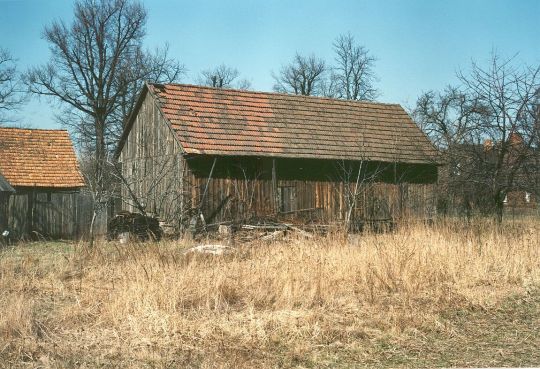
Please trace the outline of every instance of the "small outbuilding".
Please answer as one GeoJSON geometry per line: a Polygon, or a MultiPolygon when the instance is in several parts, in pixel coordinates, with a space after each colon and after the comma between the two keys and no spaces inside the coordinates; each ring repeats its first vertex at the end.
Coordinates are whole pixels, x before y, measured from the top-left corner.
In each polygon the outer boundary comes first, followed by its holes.
{"type": "Polygon", "coordinates": [[[12,238],[16,239],[27,238],[76,238],[81,235],[84,225],[80,223],[84,216],[79,191],[85,186],[72,143],[66,130],[56,130],[5,128],[0,127],[0,225],[9,231],[12,238]]]}
{"type": "Polygon", "coordinates": [[[435,210],[435,185],[438,175],[436,149],[400,105],[216,88],[176,84],[154,84],[146,83],[124,131],[116,154],[122,166],[124,209],[131,211],[141,209],[181,228],[194,222],[215,223],[255,217],[281,216],[315,222],[360,222],[398,218],[406,216],[432,217],[435,210]]]}

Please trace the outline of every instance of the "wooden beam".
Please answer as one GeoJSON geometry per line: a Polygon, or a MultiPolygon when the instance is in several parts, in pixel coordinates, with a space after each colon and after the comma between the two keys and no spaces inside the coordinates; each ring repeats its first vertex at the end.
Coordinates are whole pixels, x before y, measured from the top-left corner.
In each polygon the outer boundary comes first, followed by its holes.
{"type": "Polygon", "coordinates": [[[206,183],[204,191],[199,203],[198,210],[198,215],[203,225],[203,227],[206,231],[206,221],[203,214],[202,213],[203,204],[207,194],[210,182],[212,178],[213,172],[217,161],[217,157],[215,157],[213,161],[211,169],[208,177],[206,183]]]}
{"type": "Polygon", "coordinates": [[[280,211],[277,180],[277,176],[276,159],[272,157],[272,189],[274,201],[274,210],[276,214],[280,211]]]}

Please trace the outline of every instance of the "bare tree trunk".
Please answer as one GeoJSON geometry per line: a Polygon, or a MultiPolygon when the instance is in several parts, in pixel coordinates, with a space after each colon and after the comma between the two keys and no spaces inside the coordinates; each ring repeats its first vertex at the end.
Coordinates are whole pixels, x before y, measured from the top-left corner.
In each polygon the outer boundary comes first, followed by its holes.
{"type": "MultiPolygon", "coordinates": [[[[84,173],[94,198],[94,216],[99,218],[101,211],[106,211],[112,190],[108,161],[109,148],[116,145],[128,113],[133,109],[141,86],[146,80],[173,82],[183,73],[183,66],[167,58],[167,49],[153,53],[145,52],[142,47],[147,17],[147,12],[138,0],[77,0],[75,4],[73,18],[69,23],[59,20],[46,27],[43,32],[44,39],[48,42],[51,53],[50,63],[29,69],[24,75],[23,80],[31,93],[52,98],[61,103],[65,110],[59,117],[63,124],[73,129],[71,133],[77,134],[87,160],[92,160],[89,173],[84,173]]],[[[4,51],[0,50],[0,64],[2,63],[4,51]]],[[[0,100],[4,90],[0,83],[0,100]]],[[[92,228],[91,237],[92,242],[95,234],[92,228]]]]}
{"type": "Polygon", "coordinates": [[[105,131],[105,118],[99,114],[96,114],[95,123],[95,133],[96,137],[95,140],[96,149],[95,147],[96,160],[94,169],[95,173],[95,184],[93,196],[93,214],[89,232],[89,247],[93,247],[95,239],[95,223],[98,213],[102,210],[104,205],[103,203],[106,198],[105,193],[106,190],[105,185],[106,184],[105,177],[106,154],[105,131]]]}
{"type": "Polygon", "coordinates": [[[89,247],[92,248],[94,244],[95,235],[94,232],[95,221],[97,214],[95,207],[94,205],[94,209],[91,222],[90,224],[89,235],[89,247]]]}
{"type": "Polygon", "coordinates": [[[105,161],[106,154],[105,133],[105,118],[98,115],[96,118],[95,126],[96,142],[96,189],[98,196],[98,201],[100,201],[103,188],[104,181],[103,172],[105,161]]]}
{"type": "MultiPolygon", "coordinates": [[[[349,202],[349,209],[348,209],[345,221],[345,231],[349,231],[352,218],[353,211],[356,209],[356,205],[357,199],[359,193],[360,185],[361,174],[363,165],[363,161],[361,161],[359,165],[358,171],[357,173],[354,191],[349,202]]],[[[348,182],[346,186],[349,186],[348,182]]]]}

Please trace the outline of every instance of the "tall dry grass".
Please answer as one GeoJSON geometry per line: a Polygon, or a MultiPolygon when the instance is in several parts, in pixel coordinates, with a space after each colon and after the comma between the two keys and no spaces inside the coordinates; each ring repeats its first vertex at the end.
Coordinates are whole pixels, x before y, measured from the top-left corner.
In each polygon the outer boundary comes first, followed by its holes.
{"type": "Polygon", "coordinates": [[[523,293],[540,285],[540,222],[529,221],[501,227],[485,222],[469,225],[452,222],[430,226],[410,225],[390,234],[367,234],[351,237],[334,234],[312,240],[291,237],[284,241],[238,247],[234,254],[223,256],[185,255],[183,251],[189,242],[120,245],[103,243],[91,251],[78,244],[69,252],[52,252],[29,245],[3,251],[0,260],[0,361],[12,365],[25,363],[70,367],[103,365],[107,366],[139,367],[143,364],[159,367],[261,367],[294,366],[299,363],[332,361],[344,351],[369,359],[370,347],[367,343],[385,337],[415,334],[425,328],[447,330],[452,328],[441,323],[440,314],[453,309],[481,309],[514,294],[523,293]]]}

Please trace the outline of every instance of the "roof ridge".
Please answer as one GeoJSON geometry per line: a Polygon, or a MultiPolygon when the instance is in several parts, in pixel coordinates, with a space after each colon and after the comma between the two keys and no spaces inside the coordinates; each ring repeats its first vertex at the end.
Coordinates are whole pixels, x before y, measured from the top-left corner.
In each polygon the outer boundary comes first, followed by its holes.
{"type": "Polygon", "coordinates": [[[164,86],[189,87],[217,91],[223,91],[236,92],[244,94],[249,94],[279,96],[301,100],[320,100],[344,103],[362,104],[369,105],[400,106],[403,109],[400,103],[389,103],[360,100],[351,100],[334,98],[321,96],[305,95],[292,94],[276,92],[270,92],[229,88],[221,88],[201,85],[180,83],[160,83],[146,82],[150,85],[155,86],[164,86]]]}

